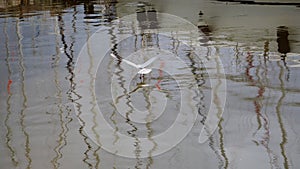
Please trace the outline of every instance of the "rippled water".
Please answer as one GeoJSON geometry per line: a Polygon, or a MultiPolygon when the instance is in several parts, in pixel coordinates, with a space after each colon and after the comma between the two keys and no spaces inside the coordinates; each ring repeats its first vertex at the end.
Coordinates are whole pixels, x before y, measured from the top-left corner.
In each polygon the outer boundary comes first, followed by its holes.
{"type": "MultiPolygon", "coordinates": [[[[76,1],[9,1],[1,0],[0,5],[0,126],[0,168],[151,168],[286,168],[300,168],[300,113],[300,93],[298,80],[300,79],[300,25],[299,21],[300,8],[293,4],[275,5],[247,5],[236,2],[229,2],[204,0],[199,2],[191,0],[175,2],[171,0],[161,1],[76,1]],[[150,45],[159,46],[176,54],[188,65],[180,67],[176,60],[172,60],[171,54],[164,50],[164,58],[160,56],[150,78],[145,77],[145,81],[141,81],[139,75],[134,76],[131,81],[125,81],[131,69],[128,65],[108,57],[98,71],[108,71],[104,74],[97,74],[95,85],[96,102],[105,110],[103,117],[113,128],[115,132],[119,132],[134,138],[140,137],[147,138],[152,144],[150,153],[158,149],[153,137],[169,128],[176,119],[179,101],[179,86],[178,79],[183,81],[183,86],[189,86],[194,79],[198,90],[186,98],[193,96],[187,108],[196,109],[198,114],[196,121],[188,135],[176,146],[167,152],[156,156],[140,157],[141,148],[137,142],[135,146],[136,158],[127,158],[115,155],[103,149],[101,143],[91,139],[85,130],[90,126],[84,121],[86,112],[95,113],[92,108],[88,111],[83,110],[82,101],[86,96],[78,93],[81,81],[76,81],[75,64],[83,46],[92,35],[100,28],[106,37],[100,43],[110,46],[112,51],[125,55],[132,53],[127,59],[139,63],[145,62],[149,58],[142,56],[139,49],[144,49],[143,44],[150,44],[148,54],[155,55],[150,45]],[[125,34],[135,35],[134,28],[125,27],[116,31],[116,19],[131,14],[143,14],[144,11],[154,11],[172,14],[188,20],[198,26],[205,36],[198,37],[198,41],[203,48],[202,57],[215,62],[213,56],[220,56],[226,77],[227,94],[226,101],[223,116],[218,116],[220,121],[211,137],[205,143],[199,144],[198,138],[207,117],[210,104],[220,104],[216,99],[211,102],[212,94],[219,95],[213,91],[206,68],[218,71],[218,67],[209,67],[193,57],[189,48],[181,47],[176,39],[179,35],[174,33],[170,38],[159,36],[134,36],[122,45],[116,45],[117,38],[125,34]],[[169,99],[166,113],[160,116],[155,112],[160,110],[161,106],[153,107],[153,113],[147,117],[152,123],[139,123],[129,120],[134,107],[141,111],[149,110],[152,102],[164,102],[158,99],[161,94],[169,99]],[[118,99],[114,100],[106,99],[108,88],[104,79],[114,79],[113,92],[118,99]],[[168,66],[165,62],[170,63],[174,75],[160,69],[168,66]],[[201,9],[203,15],[197,15],[201,9]],[[126,109],[124,114],[118,112],[126,109]],[[117,103],[113,107],[110,103],[117,103]],[[123,85],[128,84],[128,88],[123,85]]],[[[89,72],[94,62],[90,57],[88,67],[82,67],[89,72]]],[[[90,128],[101,126],[96,120],[90,128]]],[[[119,136],[114,133],[116,143],[119,136]]],[[[150,28],[158,25],[145,25],[150,28]]],[[[104,47],[99,45],[99,51],[104,47]]],[[[91,88],[94,83],[89,83],[91,88]]]]}

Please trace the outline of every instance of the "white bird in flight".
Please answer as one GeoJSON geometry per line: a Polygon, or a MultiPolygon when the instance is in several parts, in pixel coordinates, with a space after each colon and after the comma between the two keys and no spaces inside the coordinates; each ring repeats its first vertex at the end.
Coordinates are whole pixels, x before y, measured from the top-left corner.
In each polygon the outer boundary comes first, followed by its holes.
{"type": "Polygon", "coordinates": [[[149,68],[144,68],[149,65],[153,62],[153,61],[157,59],[157,57],[153,57],[144,63],[142,64],[136,64],[125,59],[121,59],[116,56],[115,54],[111,53],[111,56],[116,59],[120,60],[138,69],[141,69],[138,72],[138,74],[142,75],[142,76],[146,74],[148,74],[153,70],[149,68]]]}

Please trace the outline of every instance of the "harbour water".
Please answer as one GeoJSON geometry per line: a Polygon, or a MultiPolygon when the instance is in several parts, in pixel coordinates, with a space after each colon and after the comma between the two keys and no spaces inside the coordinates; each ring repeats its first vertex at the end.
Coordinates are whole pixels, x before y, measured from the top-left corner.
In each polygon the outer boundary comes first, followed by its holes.
{"type": "MultiPolygon", "coordinates": [[[[171,0],[136,1],[132,0],[119,1],[115,0],[102,1],[18,0],[10,1],[0,0],[0,150],[0,169],[18,168],[22,169],[57,168],[93,168],[98,169],[121,168],[171,168],[240,169],[255,168],[262,169],[273,168],[296,169],[300,167],[300,94],[299,85],[300,75],[300,8],[297,0],[286,1],[282,0],[260,0],[255,3],[246,3],[238,1],[198,0],[179,1],[171,0]],[[160,154],[154,154],[160,147],[154,138],[170,128],[180,114],[178,105],[182,105],[185,113],[196,111],[197,117],[183,139],[169,150],[160,154]],[[134,144],[133,157],[124,157],[105,149],[105,142],[93,139],[89,132],[103,127],[95,112],[95,103],[104,111],[103,117],[112,128],[112,132],[102,133],[101,137],[112,135],[114,144],[122,141],[117,133],[121,133],[136,140],[134,144]],[[127,60],[141,64],[151,59],[143,56],[158,55],[150,77],[146,74],[143,80],[138,74],[132,76],[133,68],[120,59],[116,60],[108,55],[99,66],[97,75],[92,75],[98,56],[84,55],[84,61],[80,61],[82,48],[91,49],[114,52],[123,56],[127,55],[127,60]],[[177,17],[194,24],[199,34],[188,36],[181,32],[171,33],[167,36],[146,33],[138,34],[135,30],[163,28],[169,21],[162,14],[177,17]],[[224,113],[218,115],[218,122],[214,131],[204,143],[199,143],[199,135],[207,119],[211,105],[220,106],[221,100],[225,100],[224,113]],[[136,17],[136,25],[122,27],[118,20],[132,15],[136,17]],[[221,65],[225,76],[219,81],[208,72],[218,72],[220,67],[205,64],[204,60],[210,61],[215,65],[221,65]],[[147,20],[166,21],[158,25],[144,25],[137,22],[147,14],[147,20]],[[200,59],[192,54],[194,49],[187,46],[188,42],[196,42],[200,47],[200,59]],[[226,84],[226,98],[214,90],[214,79],[217,87],[226,84]],[[143,157],[143,146],[141,137],[151,144],[147,155],[143,157]],[[188,90],[191,85],[197,89],[186,95],[180,95],[182,87],[188,90]],[[141,112],[154,111],[149,115],[135,114],[133,106],[141,112]],[[85,71],[90,77],[81,81],[79,73],[85,71]],[[163,113],[159,114],[165,98],[169,101],[163,113]],[[95,35],[100,38],[92,44],[86,43],[95,35]],[[181,43],[175,39],[182,35],[187,43],[181,43]],[[117,43],[118,37],[129,36],[121,43],[117,43]],[[83,93],[80,88],[86,84],[88,86],[83,93]],[[177,56],[186,64],[182,64],[173,55],[177,56]],[[108,94],[113,96],[117,99],[108,99],[108,94]],[[91,105],[85,110],[84,104],[91,105]],[[91,97],[92,102],[84,100],[91,97]],[[214,60],[216,55],[221,60],[214,60]],[[181,100],[188,100],[183,105],[181,100]],[[90,93],[90,88],[96,91],[90,93]]],[[[166,145],[175,138],[176,134],[166,140],[166,145]]]]}

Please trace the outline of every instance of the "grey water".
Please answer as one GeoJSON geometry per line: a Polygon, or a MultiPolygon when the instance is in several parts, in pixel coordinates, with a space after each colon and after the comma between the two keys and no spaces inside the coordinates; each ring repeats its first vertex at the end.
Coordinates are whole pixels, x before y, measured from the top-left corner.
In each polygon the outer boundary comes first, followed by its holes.
{"type": "MultiPolygon", "coordinates": [[[[106,168],[175,168],[236,169],[256,168],[260,169],[273,168],[296,169],[300,167],[300,85],[298,81],[300,77],[300,2],[296,0],[258,0],[250,1],[202,0],[189,0],[185,1],[165,0],[142,1],[128,0],[121,1],[113,0],[78,1],[44,0],[0,0],[0,157],[0,169],[18,168],[22,169],[57,168],[106,168]],[[139,145],[132,145],[136,151],[136,158],[123,157],[105,150],[99,142],[95,142],[86,132],[88,121],[84,121],[84,115],[94,111],[83,111],[81,103],[87,96],[76,93],[81,85],[76,80],[76,63],[82,49],[86,43],[99,30],[109,38],[100,39],[101,43],[107,44],[113,48],[105,49],[99,44],[99,50],[108,50],[122,54],[135,53],[127,59],[137,63],[144,63],[148,58],[137,58],[144,43],[171,50],[187,63],[187,67],[175,67],[176,77],[184,80],[183,85],[189,85],[189,80],[195,80],[197,88],[197,103],[188,105],[197,109],[198,116],[187,136],[178,144],[168,151],[158,155],[139,158],[139,145]],[[207,118],[210,104],[219,104],[216,100],[211,100],[213,92],[205,65],[190,55],[191,49],[180,47],[175,39],[178,35],[170,38],[148,35],[136,35],[133,28],[113,29],[118,25],[117,19],[132,15],[154,12],[165,13],[180,17],[194,24],[203,35],[197,40],[201,46],[207,50],[203,55],[208,58],[212,55],[219,55],[224,70],[226,83],[226,98],[218,98],[226,100],[223,114],[219,118],[216,129],[206,142],[200,144],[197,139],[207,118]],[[117,38],[125,33],[134,35],[123,46],[115,43],[117,38]],[[184,75],[185,70],[192,70],[184,75]]],[[[129,119],[130,113],[119,114],[111,104],[106,103],[104,118],[115,131],[134,138],[141,137],[146,138],[155,145],[152,138],[168,129],[176,119],[180,102],[179,86],[174,75],[159,69],[170,63],[177,65],[176,60],[163,60],[160,55],[158,69],[152,69],[151,78],[145,74],[144,81],[138,74],[129,81],[125,80],[131,69],[120,61],[109,58],[99,70],[107,72],[95,77],[96,101],[106,101],[106,93],[115,92],[118,98],[115,102],[125,110],[133,106],[142,111],[149,110],[155,95],[165,95],[169,102],[163,115],[159,116],[150,124],[135,123],[129,119]],[[121,90],[111,90],[103,79],[110,77],[114,77],[121,90]],[[146,97],[154,91],[153,98],[146,97]],[[130,84],[128,91],[124,84],[130,84]]],[[[154,29],[160,25],[147,25],[147,28],[154,29]]],[[[161,106],[150,108],[159,111],[161,106]]],[[[144,30],[143,25],[133,25],[144,30]]],[[[81,68],[89,71],[89,66],[81,68]]],[[[88,82],[91,86],[95,83],[88,82]]],[[[113,133],[101,133],[109,135],[113,133]]]]}

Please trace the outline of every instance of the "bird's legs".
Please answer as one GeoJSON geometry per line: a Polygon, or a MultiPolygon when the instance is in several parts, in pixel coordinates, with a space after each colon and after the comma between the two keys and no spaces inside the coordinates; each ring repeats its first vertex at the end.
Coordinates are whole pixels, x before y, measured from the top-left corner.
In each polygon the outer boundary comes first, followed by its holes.
{"type": "Polygon", "coordinates": [[[140,76],[139,79],[140,77],[142,84],[144,82],[144,78],[145,74],[140,74],[140,76]]]}

